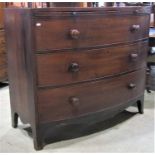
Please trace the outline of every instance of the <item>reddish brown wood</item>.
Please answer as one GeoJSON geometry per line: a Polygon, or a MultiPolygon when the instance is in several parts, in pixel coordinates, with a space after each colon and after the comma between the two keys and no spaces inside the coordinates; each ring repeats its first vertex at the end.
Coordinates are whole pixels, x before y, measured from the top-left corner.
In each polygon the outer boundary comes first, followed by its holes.
{"type": "Polygon", "coordinates": [[[112,15],[104,15],[100,14],[94,15],[93,13],[88,14],[84,12],[79,15],[80,16],[64,17],[63,20],[61,15],[52,18],[52,14],[51,17],[52,19],[47,20],[41,19],[43,20],[35,19],[35,30],[36,50],[42,52],[49,50],[67,49],[76,48],[76,49],[88,47],[105,46],[105,45],[114,44],[125,42],[130,42],[135,41],[139,39],[144,39],[148,37],[148,29],[149,16],[144,16],[122,15],[116,16],[116,14],[112,15]],[[73,37],[69,32],[76,29],[78,35],[73,37]],[[133,31],[133,25],[139,25],[139,29],[133,31]],[[36,26],[39,22],[40,26],[36,26]],[[123,33],[123,38],[122,36],[123,33]]]}
{"type": "Polygon", "coordinates": [[[12,127],[18,127],[18,115],[23,123],[29,123],[32,129],[34,145],[36,150],[42,149],[45,141],[45,136],[49,137],[47,135],[55,125],[60,125],[60,123],[85,123],[93,121],[105,120],[117,114],[127,107],[137,102],[139,108],[139,112],[143,113],[143,103],[145,76],[145,70],[147,49],[149,20],[149,15],[150,9],[147,7],[132,7],[122,8],[59,8],[37,9],[5,9],[5,22],[8,65],[10,89],[10,94],[12,121],[12,127]],[[131,30],[132,25],[140,25],[140,29],[133,32],[131,30]],[[77,29],[74,39],[70,37],[70,30],[77,29]]]}
{"type": "Polygon", "coordinates": [[[4,30],[2,28],[0,31],[0,45],[3,46],[5,45],[5,43],[4,30]]]}
{"type": "Polygon", "coordinates": [[[6,45],[2,44],[0,46],[0,54],[6,54],[6,51],[5,46],[6,45]]]}
{"type": "MultiPolygon", "coordinates": [[[[7,80],[7,68],[6,70],[7,66],[6,54],[5,43],[5,39],[3,27],[2,20],[1,18],[3,18],[3,15],[0,15],[0,82],[3,82],[7,80]]],[[[0,10],[1,13],[3,11],[1,10],[0,10]]]]}
{"type": "Polygon", "coordinates": [[[7,32],[6,35],[7,47],[7,51],[9,54],[7,55],[8,63],[9,82],[10,86],[10,92],[12,113],[18,113],[19,116],[21,116],[21,120],[25,123],[29,123],[30,118],[29,118],[28,97],[28,80],[26,77],[27,71],[26,73],[25,50],[23,45],[24,39],[24,34],[22,30],[23,22],[24,18],[22,16],[23,11],[22,10],[18,13],[16,13],[16,10],[12,9],[11,8],[9,12],[8,10],[8,17],[6,14],[5,19],[5,28],[7,32]],[[15,31],[15,26],[18,30],[19,31],[15,31]],[[15,20],[10,20],[13,19],[15,20]]]}
{"type": "Polygon", "coordinates": [[[7,71],[6,66],[0,66],[0,77],[1,81],[5,81],[7,76],[7,72],[5,71],[7,71]]]}
{"type": "Polygon", "coordinates": [[[72,51],[53,53],[45,54],[47,55],[41,54],[37,55],[37,66],[38,84],[40,87],[47,86],[55,86],[73,83],[77,83],[78,82],[91,80],[95,78],[99,78],[105,76],[110,76],[122,73],[123,72],[133,71],[139,68],[141,68],[145,67],[146,63],[145,62],[146,57],[148,48],[147,47],[148,42],[139,42],[139,43],[128,45],[112,47],[94,50],[72,51]],[[74,62],[78,66],[71,69],[71,65],[72,66],[74,62]],[[136,59],[135,57],[136,54],[136,59]],[[72,71],[70,70],[73,69],[72,71]]]}
{"type": "Polygon", "coordinates": [[[99,81],[95,82],[80,84],[74,86],[70,86],[61,88],[49,89],[42,89],[38,91],[38,108],[40,115],[40,121],[44,123],[47,122],[56,121],[65,119],[79,116],[87,114],[91,112],[95,112],[109,108],[109,109],[120,104],[123,104],[128,101],[132,99],[130,98],[135,98],[142,95],[144,92],[144,86],[145,82],[143,77],[145,73],[144,69],[140,70],[132,73],[117,77],[99,81]],[[75,105],[70,104],[70,98],[73,97],[77,98],[79,101],[78,107],[75,105]],[[111,93],[112,90],[112,95],[111,93]]]}
{"type": "Polygon", "coordinates": [[[7,62],[6,58],[6,54],[0,54],[0,66],[6,66],[7,62]]]}
{"type": "Polygon", "coordinates": [[[35,94],[36,90],[35,69],[35,58],[32,52],[34,47],[33,38],[33,36],[31,10],[27,9],[5,9],[5,18],[6,40],[8,65],[9,81],[9,82],[11,106],[12,125],[13,127],[17,127],[17,122],[18,117],[16,116],[19,116],[22,122],[25,123],[29,123],[31,126],[33,134],[34,147],[37,149],[41,149],[42,147],[41,134],[38,128],[39,128],[37,108],[37,100],[35,94]],[[19,29],[16,33],[15,29],[19,29]]]}
{"type": "Polygon", "coordinates": [[[150,6],[146,7],[148,6],[143,7],[139,6],[128,6],[126,7],[95,7],[97,8],[91,7],[86,8],[78,7],[54,7],[52,8],[32,9],[33,16],[36,17],[40,17],[38,18],[45,17],[45,18],[49,17],[54,14],[54,15],[58,15],[61,14],[63,16],[70,14],[73,12],[79,12],[77,13],[83,12],[90,13],[94,12],[93,13],[112,14],[122,15],[149,15],[151,13],[151,9],[150,6]]]}
{"type": "Polygon", "coordinates": [[[3,29],[4,27],[4,14],[3,10],[6,6],[4,2],[1,2],[0,5],[0,29],[3,29]]]}

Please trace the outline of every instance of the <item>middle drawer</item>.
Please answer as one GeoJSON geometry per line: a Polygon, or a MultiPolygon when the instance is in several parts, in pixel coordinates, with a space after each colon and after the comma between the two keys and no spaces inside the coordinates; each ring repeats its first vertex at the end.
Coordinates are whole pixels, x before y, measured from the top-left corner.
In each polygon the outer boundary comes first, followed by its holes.
{"type": "Polygon", "coordinates": [[[87,81],[106,76],[109,76],[119,74],[125,72],[132,71],[145,66],[145,60],[147,53],[147,42],[140,42],[131,45],[127,45],[114,47],[110,47],[101,49],[90,50],[80,51],[73,51],[63,52],[44,54],[37,54],[36,56],[37,60],[37,64],[38,86],[42,87],[47,86],[56,86],[80,82],[87,81]]]}

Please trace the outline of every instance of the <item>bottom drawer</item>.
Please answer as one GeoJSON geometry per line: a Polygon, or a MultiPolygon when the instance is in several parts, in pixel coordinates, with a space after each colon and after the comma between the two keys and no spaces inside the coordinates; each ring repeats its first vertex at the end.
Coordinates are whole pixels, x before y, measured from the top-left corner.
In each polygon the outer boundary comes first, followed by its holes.
{"type": "Polygon", "coordinates": [[[42,123],[60,120],[76,117],[88,114],[89,113],[100,111],[109,108],[125,103],[132,99],[136,98],[144,93],[145,75],[145,69],[144,69],[137,71],[123,75],[111,78],[86,83],[63,87],[50,89],[50,88],[39,89],[38,92],[38,106],[39,118],[42,123]]]}
{"type": "Polygon", "coordinates": [[[2,82],[6,80],[7,80],[7,71],[6,66],[0,66],[0,82],[2,82]]]}

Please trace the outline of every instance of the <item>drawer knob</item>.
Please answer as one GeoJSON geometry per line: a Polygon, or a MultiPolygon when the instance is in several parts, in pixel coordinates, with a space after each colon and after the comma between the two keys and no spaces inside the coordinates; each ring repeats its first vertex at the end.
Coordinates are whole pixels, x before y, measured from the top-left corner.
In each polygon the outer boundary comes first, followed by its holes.
{"type": "Polygon", "coordinates": [[[131,83],[128,85],[129,89],[132,89],[136,87],[136,84],[132,83],[131,83]]]}
{"type": "Polygon", "coordinates": [[[138,58],[138,54],[134,53],[133,53],[130,55],[132,60],[136,60],[138,58]]]}
{"type": "Polygon", "coordinates": [[[132,25],[131,30],[130,28],[131,32],[133,32],[138,31],[140,29],[140,25],[132,25]]]}
{"type": "Polygon", "coordinates": [[[80,32],[76,29],[72,29],[71,31],[70,29],[70,34],[73,39],[78,39],[79,38],[80,32]]]}
{"type": "Polygon", "coordinates": [[[70,103],[71,104],[76,107],[79,106],[80,102],[79,98],[75,97],[70,97],[69,101],[70,103]]]}
{"type": "Polygon", "coordinates": [[[80,68],[79,67],[78,63],[74,62],[70,64],[68,70],[70,72],[74,72],[72,73],[77,72],[78,72],[80,68]]]}

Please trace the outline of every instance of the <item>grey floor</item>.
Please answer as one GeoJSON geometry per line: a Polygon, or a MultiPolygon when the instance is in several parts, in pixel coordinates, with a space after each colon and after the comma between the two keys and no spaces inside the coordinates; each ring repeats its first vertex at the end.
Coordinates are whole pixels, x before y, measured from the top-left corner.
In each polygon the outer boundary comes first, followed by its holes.
{"type": "MultiPolygon", "coordinates": [[[[45,146],[43,150],[38,152],[90,152],[110,152],[114,153],[117,152],[121,153],[122,152],[132,152],[130,153],[137,152],[141,153],[144,152],[154,152],[154,111],[155,93],[149,94],[145,93],[145,113],[142,115],[137,113],[136,114],[137,110],[134,106],[129,108],[125,111],[114,118],[105,123],[98,124],[98,129],[100,128],[103,130],[96,130],[99,131],[82,137],[53,143],[45,146]]],[[[23,130],[23,126],[21,122],[18,129],[13,129],[11,126],[10,108],[9,93],[8,87],[0,88],[0,153],[21,152],[26,152],[24,153],[33,152],[37,152],[33,148],[32,138],[28,135],[27,131],[23,130]]]]}

